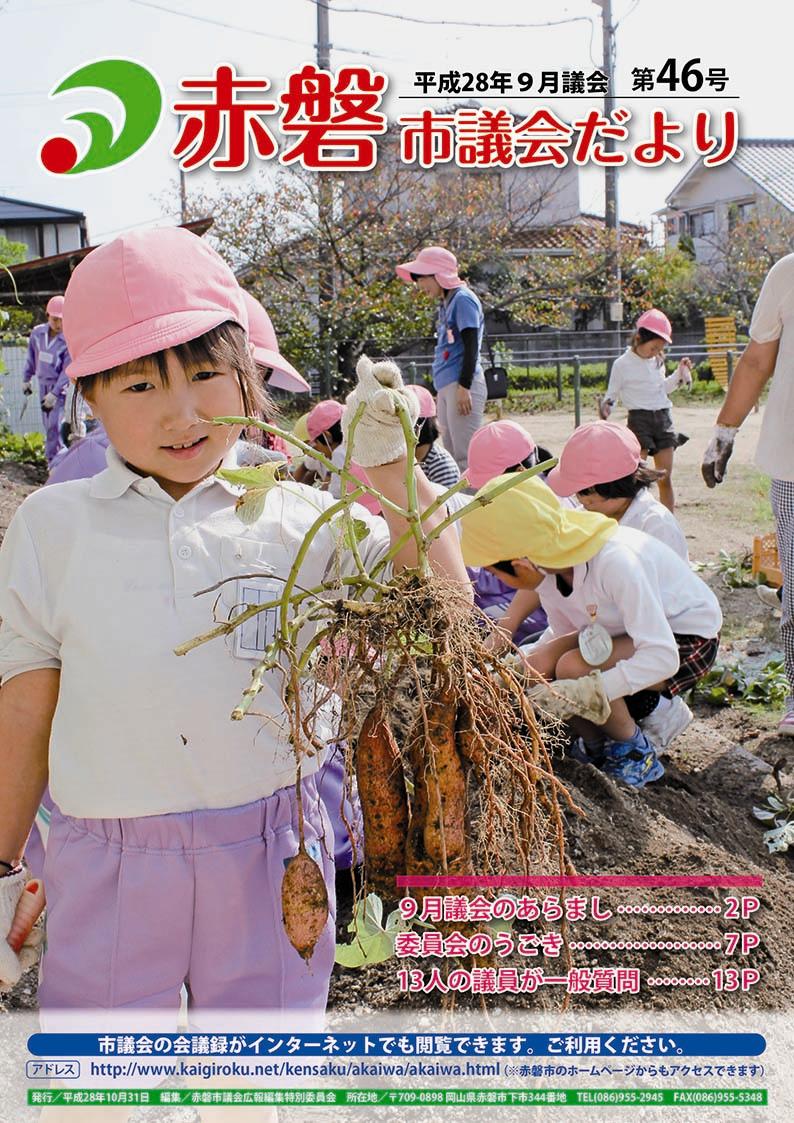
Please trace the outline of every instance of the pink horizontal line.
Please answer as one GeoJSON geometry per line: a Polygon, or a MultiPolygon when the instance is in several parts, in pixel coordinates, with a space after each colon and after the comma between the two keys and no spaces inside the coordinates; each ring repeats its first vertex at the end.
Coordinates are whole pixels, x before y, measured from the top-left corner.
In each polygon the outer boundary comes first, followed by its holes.
{"type": "Polygon", "coordinates": [[[726,888],[761,888],[764,883],[763,877],[755,875],[543,875],[466,876],[462,875],[438,876],[401,876],[396,877],[397,886],[401,888],[430,888],[497,887],[508,888],[535,887],[563,888],[567,887],[668,888],[703,887],[726,888]]]}

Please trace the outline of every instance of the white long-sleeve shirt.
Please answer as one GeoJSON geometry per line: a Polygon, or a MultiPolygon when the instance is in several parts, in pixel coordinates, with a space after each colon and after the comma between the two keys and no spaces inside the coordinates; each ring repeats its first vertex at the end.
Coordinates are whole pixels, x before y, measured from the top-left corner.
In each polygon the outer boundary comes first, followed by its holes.
{"type": "Polygon", "coordinates": [[[642,358],[629,347],[613,364],[605,399],[614,404],[620,400],[628,410],[659,410],[672,407],[668,394],[678,387],[680,379],[678,369],[670,375],[665,375],[665,366],[655,358],[642,358]]]}
{"type": "Polygon", "coordinates": [[[674,633],[712,638],[719,634],[723,617],[717,599],[705,583],[669,547],[640,531],[621,526],[589,562],[574,567],[572,593],[566,597],[559,591],[555,576],[546,576],[537,590],[549,624],[541,642],[580,630],[595,618],[612,636],[627,635],[634,641],[635,654],[602,673],[608,699],[622,698],[666,680],[679,668],[679,655],[674,633]]]}
{"type": "Polygon", "coordinates": [[[687,542],[682,529],[672,512],[654,497],[648,488],[643,488],[638,493],[625,513],[619,521],[620,526],[636,529],[643,532],[664,543],[686,562],[689,560],[687,542]]]}
{"type": "MultiPolygon", "coordinates": [[[[30,495],[16,511],[0,551],[0,676],[5,680],[35,668],[60,668],[60,688],[50,738],[50,785],[54,800],[66,814],[78,817],[130,817],[241,805],[295,782],[295,761],[282,699],[283,675],[276,670],[268,671],[253,708],[260,715],[233,722],[229,718],[279,621],[276,609],[258,615],[231,635],[211,641],[178,658],[173,648],[235,615],[243,604],[263,603],[279,596],[300,545],[321,511],[333,503],[331,495],[289,482],[269,491],[261,518],[245,526],[233,511],[239,488],[209,477],[176,502],[153,479],[137,476],[109,449],[107,469],[92,478],[55,484],[30,495]],[[228,578],[216,591],[194,595],[228,578]]],[[[338,532],[326,526],[315,536],[297,580],[304,589],[355,570],[348,550],[340,548],[338,532]]],[[[355,515],[366,522],[370,532],[358,545],[367,570],[389,549],[387,524],[358,507],[355,515]]],[[[337,734],[331,698],[314,721],[315,738],[323,744],[337,734]]],[[[303,758],[303,773],[308,775],[322,763],[318,756],[303,758]]],[[[315,631],[312,624],[300,636],[301,647],[315,631]]],[[[309,684],[303,710],[311,704],[309,684]]]]}

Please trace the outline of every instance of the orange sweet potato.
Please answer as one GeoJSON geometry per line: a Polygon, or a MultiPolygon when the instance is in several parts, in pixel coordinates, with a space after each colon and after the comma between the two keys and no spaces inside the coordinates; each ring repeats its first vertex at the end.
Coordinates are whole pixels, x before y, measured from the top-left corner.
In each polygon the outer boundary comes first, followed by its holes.
{"type": "Polygon", "coordinates": [[[282,883],[282,903],[283,923],[287,937],[300,956],[308,963],[330,915],[327,891],[322,871],[301,843],[298,853],[287,866],[282,883]]]}
{"type": "Polygon", "coordinates": [[[443,690],[427,708],[427,740],[425,757],[424,782],[427,794],[427,813],[424,828],[424,844],[427,855],[439,869],[452,873],[469,873],[470,861],[466,822],[466,788],[465,775],[457,747],[455,733],[456,711],[454,700],[450,692],[443,690]]]}
{"type": "Polygon", "coordinates": [[[400,754],[391,729],[380,704],[376,704],[365,717],[358,739],[356,754],[356,774],[364,824],[364,851],[367,882],[373,891],[389,897],[395,896],[395,876],[403,871],[406,834],[408,826],[408,802],[400,754]]]}

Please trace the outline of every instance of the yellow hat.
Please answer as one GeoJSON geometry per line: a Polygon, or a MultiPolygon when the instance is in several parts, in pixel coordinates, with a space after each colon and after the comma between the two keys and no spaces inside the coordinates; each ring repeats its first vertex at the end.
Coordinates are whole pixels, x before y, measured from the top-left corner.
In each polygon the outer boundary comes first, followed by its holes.
{"type": "Polygon", "coordinates": [[[309,411],[298,418],[293,425],[292,432],[296,438],[306,443],[310,441],[309,433],[306,422],[310,411],[309,411]]]}
{"type": "MultiPolygon", "coordinates": [[[[535,564],[548,569],[563,569],[589,561],[618,529],[618,522],[600,514],[561,507],[558,499],[548,486],[536,478],[530,478],[499,494],[491,503],[474,508],[462,518],[462,550],[465,563],[470,566],[492,565],[496,562],[526,557],[535,564]]],[[[504,474],[488,482],[477,494],[483,496],[511,477],[504,474]]]]}

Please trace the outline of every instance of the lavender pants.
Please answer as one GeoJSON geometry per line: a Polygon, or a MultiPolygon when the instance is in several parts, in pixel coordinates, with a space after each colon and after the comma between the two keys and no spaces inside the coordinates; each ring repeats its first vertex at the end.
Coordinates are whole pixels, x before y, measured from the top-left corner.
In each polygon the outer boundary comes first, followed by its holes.
{"type": "Polygon", "coordinates": [[[286,938],[282,923],[281,886],[286,866],[298,851],[297,808],[294,787],[282,789],[267,798],[239,807],[127,819],[74,819],[53,810],[44,871],[47,894],[47,948],[42,961],[39,1001],[43,1016],[71,1009],[178,1011],[183,982],[188,993],[188,1014],[226,1010],[324,1010],[334,956],[335,930],[333,833],[313,775],[302,783],[306,847],[323,869],[331,906],[329,920],[307,966],[286,938]]]}

